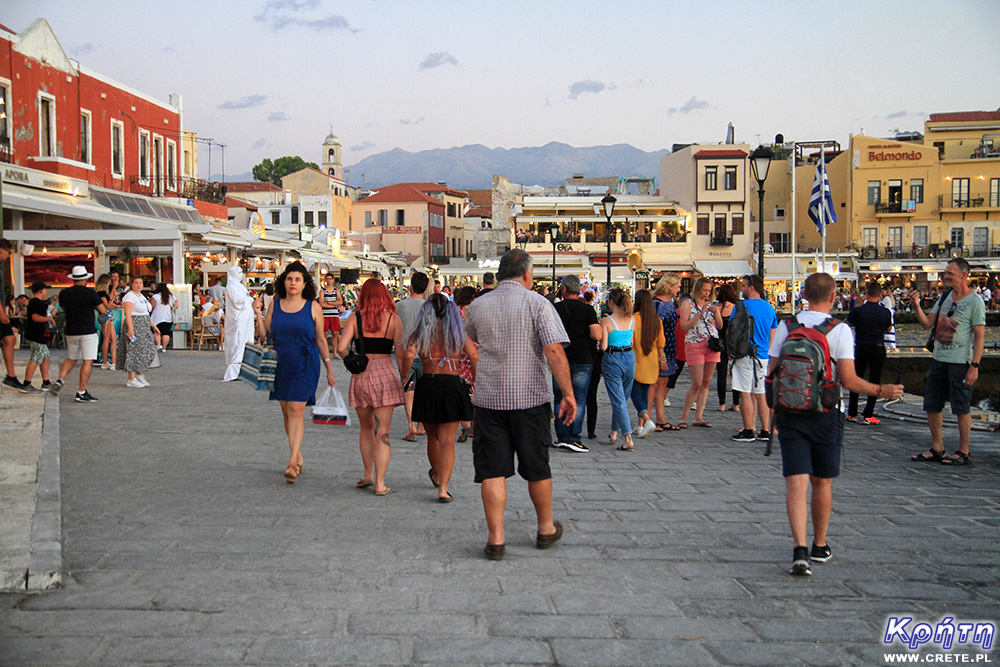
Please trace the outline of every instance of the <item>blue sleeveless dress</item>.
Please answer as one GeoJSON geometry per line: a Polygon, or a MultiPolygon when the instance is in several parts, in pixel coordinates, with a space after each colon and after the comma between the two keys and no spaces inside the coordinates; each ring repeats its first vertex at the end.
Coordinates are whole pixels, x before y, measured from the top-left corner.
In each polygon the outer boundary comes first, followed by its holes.
{"type": "Polygon", "coordinates": [[[315,394],[319,379],[321,365],[318,350],[315,343],[315,326],[312,316],[312,302],[306,302],[298,313],[287,313],[282,310],[280,299],[274,299],[271,326],[272,339],[277,355],[274,388],[268,397],[272,400],[304,402],[310,405],[315,404],[315,394]]]}

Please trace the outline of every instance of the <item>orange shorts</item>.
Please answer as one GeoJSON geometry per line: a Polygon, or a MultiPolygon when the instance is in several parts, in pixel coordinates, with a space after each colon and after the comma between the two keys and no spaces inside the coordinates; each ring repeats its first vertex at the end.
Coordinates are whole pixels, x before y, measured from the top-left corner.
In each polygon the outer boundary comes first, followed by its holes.
{"type": "Polygon", "coordinates": [[[688,366],[702,365],[706,363],[718,363],[721,359],[721,352],[710,350],[708,347],[708,340],[696,343],[685,342],[685,347],[687,362],[688,366]]]}

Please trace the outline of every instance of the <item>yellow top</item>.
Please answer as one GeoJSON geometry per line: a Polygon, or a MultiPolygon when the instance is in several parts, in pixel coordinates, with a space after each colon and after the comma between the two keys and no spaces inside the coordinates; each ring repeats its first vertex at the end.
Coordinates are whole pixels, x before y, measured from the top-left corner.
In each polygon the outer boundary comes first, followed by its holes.
{"type": "Polygon", "coordinates": [[[635,381],[645,384],[652,384],[656,382],[659,374],[659,359],[665,345],[665,338],[662,327],[657,327],[657,335],[650,355],[644,355],[640,341],[641,337],[642,323],[640,314],[634,314],[633,349],[636,361],[635,366],[635,381]]]}

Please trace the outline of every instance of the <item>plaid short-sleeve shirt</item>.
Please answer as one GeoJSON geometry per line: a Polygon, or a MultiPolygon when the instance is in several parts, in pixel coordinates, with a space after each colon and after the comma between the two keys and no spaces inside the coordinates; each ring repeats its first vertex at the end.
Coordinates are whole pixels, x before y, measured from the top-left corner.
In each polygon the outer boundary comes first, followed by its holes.
{"type": "Polygon", "coordinates": [[[466,311],[465,323],[466,331],[471,339],[479,344],[479,357],[476,376],[476,387],[472,402],[477,406],[494,410],[517,410],[531,408],[551,401],[548,366],[542,348],[553,343],[567,344],[569,338],[553,305],[544,297],[526,288],[514,279],[502,281],[492,292],[475,300],[466,311]]]}

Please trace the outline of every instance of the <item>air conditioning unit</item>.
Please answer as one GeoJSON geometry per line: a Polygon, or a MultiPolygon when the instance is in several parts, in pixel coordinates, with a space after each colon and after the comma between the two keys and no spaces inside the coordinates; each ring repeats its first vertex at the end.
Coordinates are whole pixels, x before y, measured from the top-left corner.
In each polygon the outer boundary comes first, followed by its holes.
{"type": "Polygon", "coordinates": [[[862,250],[862,257],[865,259],[872,260],[877,259],[877,249],[873,248],[867,248],[862,250]]]}

